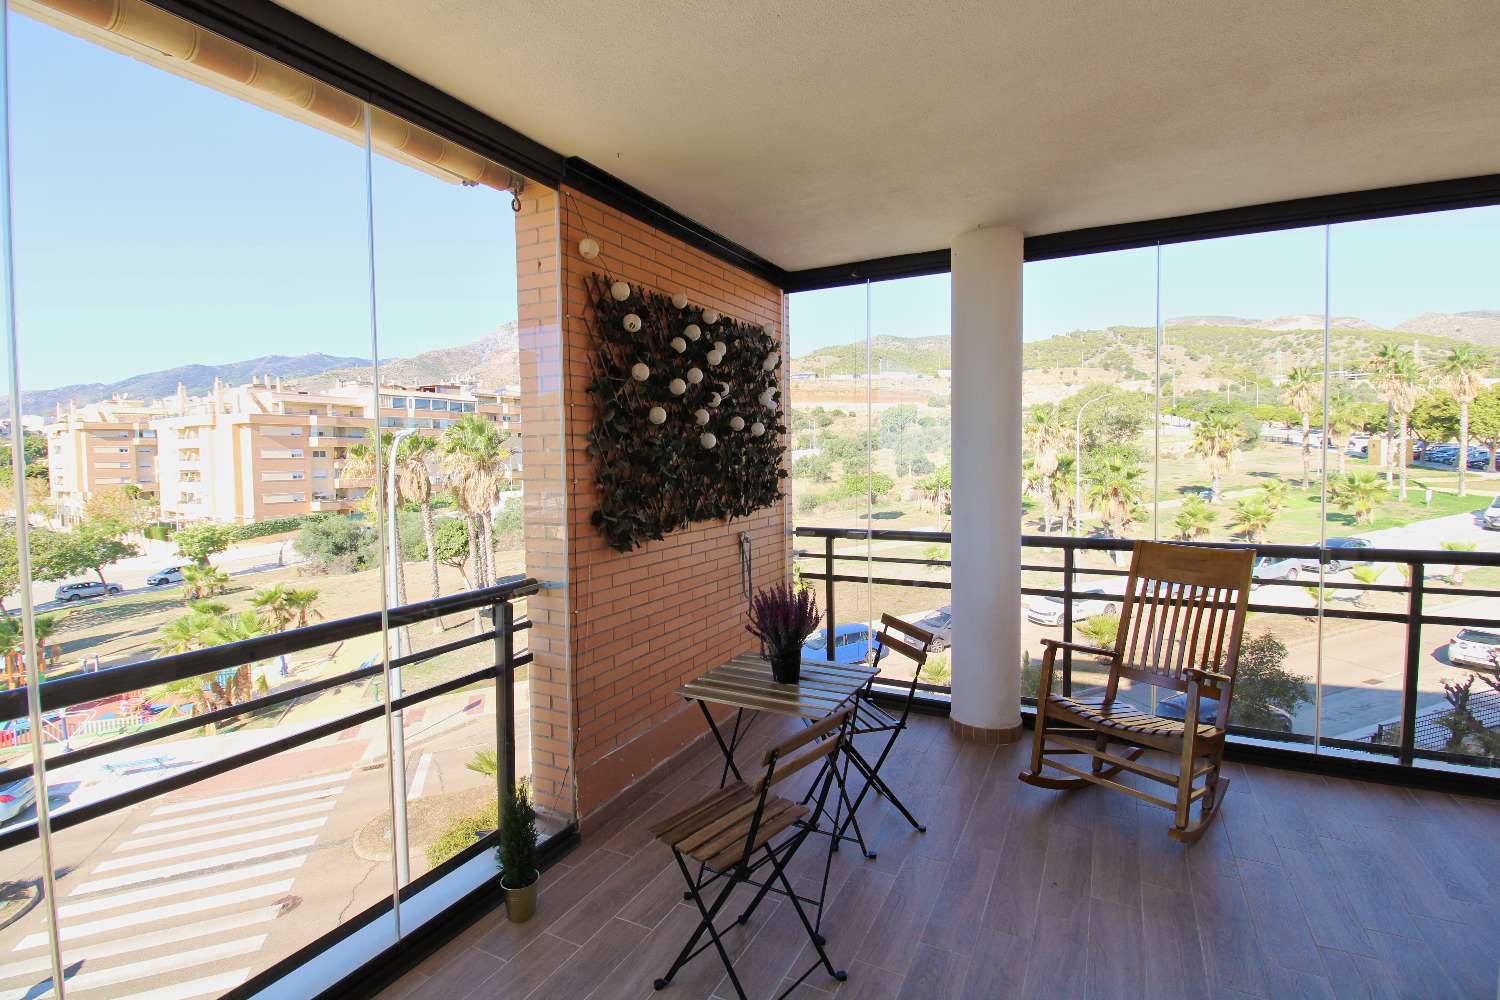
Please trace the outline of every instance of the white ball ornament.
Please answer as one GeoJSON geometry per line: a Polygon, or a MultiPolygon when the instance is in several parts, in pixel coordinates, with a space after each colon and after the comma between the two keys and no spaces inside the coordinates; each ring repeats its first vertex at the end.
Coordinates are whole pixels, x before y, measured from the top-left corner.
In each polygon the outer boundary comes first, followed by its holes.
{"type": "Polygon", "coordinates": [[[669,390],[673,395],[682,395],[686,390],[686,383],[680,378],[673,378],[668,386],[669,390]]]}
{"type": "Polygon", "coordinates": [[[699,438],[701,446],[706,449],[713,449],[717,444],[717,437],[711,432],[704,432],[699,438]]]}
{"type": "Polygon", "coordinates": [[[688,370],[687,375],[688,382],[695,385],[699,384],[703,379],[703,373],[699,368],[693,367],[688,370]]]}
{"type": "Polygon", "coordinates": [[[775,390],[771,389],[766,389],[761,392],[758,398],[761,405],[770,408],[774,408],[774,402],[775,390]]]}
{"type": "Polygon", "coordinates": [[[645,382],[650,376],[652,370],[644,363],[638,362],[632,366],[631,372],[632,376],[635,380],[645,382]]]}
{"type": "Polygon", "coordinates": [[[613,282],[610,291],[612,297],[617,301],[624,301],[630,297],[631,291],[630,286],[624,280],[613,282]]]}
{"type": "Polygon", "coordinates": [[[765,357],[762,363],[763,370],[768,371],[773,371],[779,366],[780,359],[778,354],[773,353],[765,357]]]}
{"type": "Polygon", "coordinates": [[[720,393],[715,392],[711,394],[708,402],[711,407],[718,407],[723,399],[720,393]]]}
{"type": "Polygon", "coordinates": [[[601,247],[598,241],[591,237],[584,237],[579,244],[579,253],[584,259],[592,261],[598,257],[601,251],[601,247]]]}
{"type": "Polygon", "coordinates": [[[716,366],[723,360],[723,355],[716,351],[710,351],[705,356],[707,363],[711,366],[716,366]]]}
{"type": "Polygon", "coordinates": [[[713,350],[719,354],[721,358],[727,354],[727,345],[722,341],[715,341],[714,343],[713,350]]]}
{"type": "Polygon", "coordinates": [[[636,333],[640,331],[642,327],[642,320],[636,313],[628,313],[623,317],[622,322],[623,328],[630,333],[636,333]]]}
{"type": "Polygon", "coordinates": [[[684,353],[687,347],[687,342],[681,337],[674,337],[670,342],[670,346],[679,354],[684,353]]]}
{"type": "Polygon", "coordinates": [[[674,307],[680,310],[686,308],[688,301],[688,297],[683,292],[679,292],[672,295],[671,300],[674,307]]]}
{"type": "Polygon", "coordinates": [[[660,406],[652,406],[648,413],[648,419],[652,424],[659,425],[663,424],[666,420],[667,414],[664,408],[660,406]]]}
{"type": "Polygon", "coordinates": [[[718,311],[711,309],[704,309],[701,315],[704,323],[710,325],[717,323],[721,317],[718,311]]]}
{"type": "Polygon", "coordinates": [[[701,328],[696,324],[688,324],[683,331],[688,340],[695,342],[699,340],[702,334],[701,328]]]}
{"type": "Polygon", "coordinates": [[[755,437],[762,436],[765,432],[766,429],[763,423],[758,421],[751,424],[750,429],[751,435],[755,437]]]}
{"type": "Polygon", "coordinates": [[[701,426],[706,425],[710,419],[710,415],[707,409],[700,408],[695,411],[694,416],[696,423],[701,426]]]}
{"type": "Polygon", "coordinates": [[[730,419],[729,424],[731,428],[736,431],[744,430],[745,422],[742,417],[736,415],[730,419]]]}

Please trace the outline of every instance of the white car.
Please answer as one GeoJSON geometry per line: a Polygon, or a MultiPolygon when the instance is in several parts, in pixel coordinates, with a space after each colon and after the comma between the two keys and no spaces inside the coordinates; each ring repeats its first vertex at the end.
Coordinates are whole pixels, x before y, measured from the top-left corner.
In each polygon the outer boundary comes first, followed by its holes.
{"type": "Polygon", "coordinates": [[[1301,568],[1301,559],[1289,557],[1281,558],[1266,556],[1257,558],[1254,563],[1252,588],[1277,581],[1294,582],[1299,578],[1301,568]]]}
{"type": "Polygon", "coordinates": [[[1467,665],[1489,669],[1496,669],[1497,665],[1495,657],[1500,655],[1500,632],[1479,628],[1464,628],[1447,645],[1447,657],[1450,663],[1467,665]]]}
{"type": "Polygon", "coordinates": [[[1500,530],[1500,496],[1496,496],[1484,510],[1482,516],[1482,525],[1487,530],[1500,530]]]}
{"type": "Polygon", "coordinates": [[[6,785],[0,785],[0,824],[15,819],[35,802],[35,788],[32,777],[27,776],[6,785]]]}
{"type": "MultiPolygon", "coordinates": [[[[1065,603],[1062,597],[1049,595],[1029,598],[1026,607],[1027,619],[1039,625],[1056,627],[1061,626],[1064,620],[1065,603]]],[[[1075,625],[1095,616],[1106,612],[1115,607],[1113,602],[1090,596],[1097,595],[1102,598],[1106,593],[1103,588],[1095,587],[1075,592],[1079,595],[1073,598],[1073,621],[1075,625]]]]}

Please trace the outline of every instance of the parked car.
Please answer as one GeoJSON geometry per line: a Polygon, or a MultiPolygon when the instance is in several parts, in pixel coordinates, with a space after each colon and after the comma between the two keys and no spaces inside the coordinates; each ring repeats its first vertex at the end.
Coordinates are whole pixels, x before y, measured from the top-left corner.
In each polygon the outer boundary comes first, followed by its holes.
{"type": "Polygon", "coordinates": [[[926,630],[933,634],[933,640],[929,651],[936,652],[946,649],[951,645],[952,613],[951,605],[941,608],[912,623],[926,630]]]}
{"type": "MultiPolygon", "coordinates": [[[[868,625],[856,623],[835,626],[834,635],[834,661],[838,663],[858,663],[866,660],[870,649],[871,631],[868,625]]],[[[828,628],[824,628],[808,639],[802,648],[802,656],[807,659],[827,659],[828,628]]]]}
{"type": "Polygon", "coordinates": [[[1495,669],[1497,665],[1495,657],[1500,657],[1500,632],[1482,628],[1463,628],[1446,646],[1447,657],[1450,663],[1495,669]]]}
{"type": "Polygon", "coordinates": [[[1274,581],[1295,582],[1299,577],[1302,564],[1300,559],[1289,557],[1282,558],[1266,556],[1255,559],[1254,563],[1252,588],[1274,581]]]}
{"type": "Polygon", "coordinates": [[[72,602],[85,599],[121,593],[122,589],[118,584],[101,583],[94,581],[88,581],[58,585],[55,592],[55,599],[60,602],[72,602]]]}
{"type": "Polygon", "coordinates": [[[1482,518],[1483,527],[1488,530],[1500,530],[1500,496],[1496,496],[1490,503],[1487,508],[1483,511],[1482,518]]]}
{"type": "MultiPolygon", "coordinates": [[[[1157,704],[1155,713],[1158,717],[1181,721],[1185,719],[1187,694],[1183,692],[1161,700],[1157,704]]],[[[1276,718],[1276,723],[1271,727],[1274,731],[1289,732],[1293,730],[1293,717],[1277,706],[1266,706],[1276,718]]],[[[1216,722],[1218,702],[1209,698],[1203,698],[1200,703],[1199,724],[1212,724],[1216,722]]]]}
{"type": "Polygon", "coordinates": [[[153,587],[162,586],[184,582],[182,567],[178,566],[173,566],[161,570],[147,577],[147,584],[153,587]]]}
{"type": "MultiPolygon", "coordinates": [[[[1027,620],[1040,625],[1057,627],[1063,624],[1065,607],[1063,597],[1049,596],[1030,597],[1026,605],[1027,620]]],[[[1111,610],[1115,606],[1111,601],[1101,599],[1106,593],[1103,588],[1096,587],[1079,591],[1080,596],[1074,597],[1072,611],[1073,621],[1076,625],[1087,619],[1111,610]]]]}
{"type": "MultiPolygon", "coordinates": [[[[1357,557],[1357,550],[1373,547],[1368,539],[1352,537],[1329,537],[1326,542],[1326,547],[1331,550],[1345,550],[1349,554],[1331,554],[1327,563],[1328,573],[1339,572],[1369,562],[1357,557]]],[[[1319,564],[1315,558],[1302,561],[1301,568],[1310,572],[1317,573],[1319,564]]]]}
{"type": "Polygon", "coordinates": [[[0,823],[8,822],[15,819],[35,802],[35,788],[32,778],[28,776],[0,786],[0,823]]]}

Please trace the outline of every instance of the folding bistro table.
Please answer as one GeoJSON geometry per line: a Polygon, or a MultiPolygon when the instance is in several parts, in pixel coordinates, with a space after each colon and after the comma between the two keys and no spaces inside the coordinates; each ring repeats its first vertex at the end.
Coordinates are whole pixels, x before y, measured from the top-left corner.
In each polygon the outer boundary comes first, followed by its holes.
{"type": "Polygon", "coordinates": [[[720,783],[722,788],[731,770],[737,779],[743,780],[734,760],[734,753],[748,728],[741,725],[745,711],[795,716],[813,722],[821,720],[853,700],[854,696],[878,671],[865,663],[843,664],[807,659],[802,660],[800,682],[783,684],[773,681],[769,660],[758,655],[748,654],[737,657],[679,688],[677,693],[685,699],[697,702],[725,758],[725,766],[720,783]],[[726,742],[709,709],[709,704],[727,705],[737,709],[730,739],[726,742]]]}

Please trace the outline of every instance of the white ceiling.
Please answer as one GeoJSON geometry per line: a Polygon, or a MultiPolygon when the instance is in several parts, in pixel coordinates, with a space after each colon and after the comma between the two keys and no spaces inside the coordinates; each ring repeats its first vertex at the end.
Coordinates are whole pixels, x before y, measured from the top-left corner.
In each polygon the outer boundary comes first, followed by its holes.
{"type": "Polygon", "coordinates": [[[788,270],[944,247],[957,232],[984,222],[1012,222],[1035,234],[1375,187],[1500,172],[1500,1],[1477,0],[1262,0],[1252,3],[1168,0],[927,0],[710,0],[694,3],[629,0],[494,2],[483,0],[279,0],[283,5],[565,155],[581,156],[788,270]]]}

